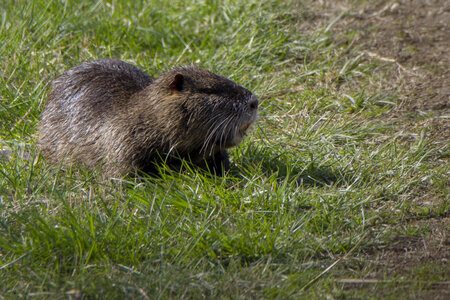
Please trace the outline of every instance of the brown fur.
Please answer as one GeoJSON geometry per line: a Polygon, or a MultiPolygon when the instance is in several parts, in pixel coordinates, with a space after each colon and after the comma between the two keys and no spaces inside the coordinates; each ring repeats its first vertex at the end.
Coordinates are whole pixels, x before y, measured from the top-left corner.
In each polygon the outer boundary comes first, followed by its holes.
{"type": "Polygon", "coordinates": [[[154,171],[155,163],[162,159],[170,165],[179,165],[179,158],[187,159],[200,166],[219,172],[228,168],[229,162],[226,149],[239,143],[248,127],[256,119],[258,100],[252,93],[228,79],[195,66],[191,66],[173,69],[163,74],[157,79],[153,79],[139,69],[122,61],[110,60],[99,60],[85,63],[69,70],[54,80],[39,126],[39,144],[44,156],[50,160],[80,162],[92,168],[102,164],[107,176],[120,176],[128,174],[135,169],[150,172],[154,171]]]}

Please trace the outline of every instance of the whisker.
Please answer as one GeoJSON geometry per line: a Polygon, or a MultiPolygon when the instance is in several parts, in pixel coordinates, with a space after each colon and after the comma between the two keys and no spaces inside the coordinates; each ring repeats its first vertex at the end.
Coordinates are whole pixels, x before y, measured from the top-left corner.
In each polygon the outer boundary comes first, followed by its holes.
{"type": "MultiPolygon", "coordinates": [[[[207,137],[204,142],[200,151],[201,153],[204,149],[206,152],[208,147],[210,143],[210,142],[214,136],[215,133],[223,123],[225,123],[227,119],[222,120],[219,124],[215,124],[214,121],[216,120],[212,119],[211,122],[211,126],[207,134],[207,137]]],[[[225,113],[222,113],[215,117],[220,119],[223,115],[225,113]]]]}

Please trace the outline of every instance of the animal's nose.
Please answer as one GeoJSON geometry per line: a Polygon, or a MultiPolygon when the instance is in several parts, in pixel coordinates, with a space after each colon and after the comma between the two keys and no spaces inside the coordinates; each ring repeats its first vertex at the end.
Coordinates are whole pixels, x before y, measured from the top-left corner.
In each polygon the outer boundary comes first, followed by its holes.
{"type": "Polygon", "coordinates": [[[252,110],[256,110],[258,107],[258,100],[256,96],[254,95],[252,95],[248,103],[250,109],[252,110]]]}

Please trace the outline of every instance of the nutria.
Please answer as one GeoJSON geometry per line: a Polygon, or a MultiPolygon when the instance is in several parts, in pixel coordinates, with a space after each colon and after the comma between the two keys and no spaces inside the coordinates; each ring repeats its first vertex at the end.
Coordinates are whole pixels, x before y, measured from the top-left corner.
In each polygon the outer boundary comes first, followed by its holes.
{"type": "Polygon", "coordinates": [[[102,164],[104,173],[111,177],[126,175],[135,170],[151,173],[156,170],[155,164],[164,162],[171,166],[179,165],[182,158],[203,168],[219,173],[229,168],[227,149],[238,144],[244,136],[249,126],[255,121],[257,115],[258,99],[251,92],[228,79],[196,66],[179,67],[164,73],[155,80],[136,67],[122,61],[107,59],[84,63],[69,70],[54,80],[39,126],[39,145],[44,156],[51,161],[67,161],[81,163],[92,168],[102,164]]]}

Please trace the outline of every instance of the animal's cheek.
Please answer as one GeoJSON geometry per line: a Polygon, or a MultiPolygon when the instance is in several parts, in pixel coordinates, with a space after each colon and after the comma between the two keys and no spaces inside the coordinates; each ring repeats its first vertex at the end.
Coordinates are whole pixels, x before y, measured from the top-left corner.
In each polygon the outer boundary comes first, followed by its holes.
{"type": "Polygon", "coordinates": [[[192,113],[186,110],[185,110],[181,112],[182,119],[181,117],[182,126],[187,130],[192,127],[193,118],[192,113]]]}
{"type": "Polygon", "coordinates": [[[188,106],[186,102],[182,102],[179,106],[179,108],[182,114],[185,115],[188,111],[188,106]]]}
{"type": "Polygon", "coordinates": [[[208,95],[204,104],[202,105],[209,105],[216,106],[225,100],[224,98],[218,97],[218,96],[214,94],[209,94],[211,95],[208,95]]]}

